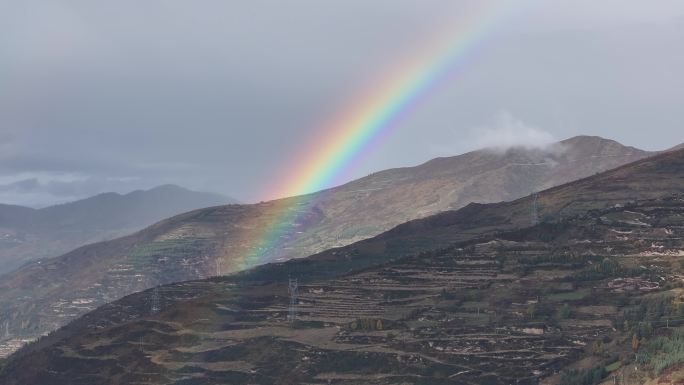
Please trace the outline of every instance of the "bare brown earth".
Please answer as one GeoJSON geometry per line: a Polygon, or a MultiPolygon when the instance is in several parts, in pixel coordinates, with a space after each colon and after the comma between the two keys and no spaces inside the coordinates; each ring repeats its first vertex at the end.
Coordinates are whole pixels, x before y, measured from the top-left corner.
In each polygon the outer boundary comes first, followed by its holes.
{"type": "MultiPolygon", "coordinates": [[[[377,235],[407,221],[462,207],[472,202],[488,203],[515,199],[557,185],[601,172],[653,154],[597,137],[576,137],[545,149],[511,149],[505,152],[478,151],[455,157],[436,159],[416,167],[383,171],[333,189],[309,196],[251,205],[227,205],[194,211],[165,220],[131,236],[80,248],[58,258],[36,262],[0,278],[0,353],[12,351],[21,341],[42,335],[103,304],[155,285],[226,274],[244,267],[235,263],[237,256],[248,254],[254,246],[253,241],[284,210],[299,211],[298,221],[282,232],[278,248],[262,250],[258,263],[304,257],[334,247],[339,247],[377,235]]],[[[529,204],[525,204],[510,214],[522,222],[529,221],[529,204]]],[[[570,211],[575,208],[555,208],[546,196],[539,203],[548,206],[542,216],[552,214],[553,210],[570,211]]],[[[417,239],[414,246],[405,252],[412,252],[433,245],[417,239]]],[[[382,244],[370,243],[364,246],[383,251],[382,244]]],[[[481,226],[472,231],[476,233],[488,229],[481,226]]]]}
{"type": "MultiPolygon", "coordinates": [[[[539,194],[541,223],[530,227],[531,197],[500,204],[476,205],[404,224],[380,236],[304,259],[263,266],[227,277],[179,283],[131,295],[92,312],[11,356],[0,374],[0,384],[94,384],[512,384],[557,383],[562,369],[620,362],[627,369],[634,356],[629,343],[637,325],[631,315],[662,295],[669,307],[684,301],[682,261],[684,257],[684,150],[643,160],[599,175],[545,191],[539,194]],[[288,323],[288,276],[300,279],[296,322],[288,323]],[[159,297],[160,313],[151,311],[155,296],[159,297]]],[[[662,318],[646,312],[653,335],[681,326],[684,317],[662,318]]],[[[644,380],[651,373],[643,369],[644,380]]]]}

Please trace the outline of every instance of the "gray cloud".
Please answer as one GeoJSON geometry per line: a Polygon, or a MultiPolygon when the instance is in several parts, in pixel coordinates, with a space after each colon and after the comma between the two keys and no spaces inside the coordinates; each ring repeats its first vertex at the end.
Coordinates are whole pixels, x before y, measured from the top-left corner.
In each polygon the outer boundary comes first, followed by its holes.
{"type": "Polygon", "coordinates": [[[478,148],[486,148],[505,149],[513,147],[534,148],[545,148],[558,140],[552,134],[536,127],[531,126],[516,118],[508,112],[504,111],[499,114],[492,125],[474,129],[474,142],[473,147],[478,148]]]}
{"type": "Polygon", "coordinates": [[[32,178],[30,179],[26,179],[2,185],[0,183],[0,192],[21,193],[28,193],[33,192],[40,188],[41,185],[37,178],[32,178]]]}
{"type": "MultiPolygon", "coordinates": [[[[147,1],[40,0],[0,1],[0,79],[0,176],[5,186],[36,177],[38,185],[31,194],[0,189],[0,202],[42,205],[104,191],[124,191],[175,182],[196,189],[215,190],[250,202],[272,196],[265,188],[280,176],[289,174],[292,161],[329,120],[357,98],[376,88],[379,80],[434,40],[436,27],[459,19],[477,4],[503,2],[499,0],[366,0],[218,1],[151,0],[147,1]]],[[[682,142],[684,92],[684,52],[680,49],[684,36],[684,3],[678,0],[651,2],[632,0],[567,0],[533,1],[523,1],[464,62],[463,69],[427,96],[361,164],[344,176],[350,178],[378,169],[418,163],[437,154],[429,150],[459,131],[464,139],[438,155],[458,154],[477,145],[468,138],[473,127],[484,127],[504,108],[529,126],[536,127],[559,139],[582,133],[603,135],[651,150],[682,142]]]]}

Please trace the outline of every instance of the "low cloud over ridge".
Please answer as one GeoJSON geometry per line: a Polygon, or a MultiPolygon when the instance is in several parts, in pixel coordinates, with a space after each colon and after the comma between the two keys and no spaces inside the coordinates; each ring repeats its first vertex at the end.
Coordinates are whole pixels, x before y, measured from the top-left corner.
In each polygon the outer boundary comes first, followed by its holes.
{"type": "Polygon", "coordinates": [[[520,147],[530,149],[545,149],[557,141],[552,134],[536,127],[527,124],[521,120],[516,118],[510,112],[502,112],[496,117],[494,125],[473,130],[471,135],[475,138],[471,141],[476,148],[487,148],[499,150],[504,150],[515,147],[520,147]]]}

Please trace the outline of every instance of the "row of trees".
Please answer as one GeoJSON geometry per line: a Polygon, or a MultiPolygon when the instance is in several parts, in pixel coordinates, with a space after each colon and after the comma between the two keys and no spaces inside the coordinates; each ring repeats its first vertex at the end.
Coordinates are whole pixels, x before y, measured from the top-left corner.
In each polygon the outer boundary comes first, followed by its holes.
{"type": "Polygon", "coordinates": [[[351,322],[349,326],[351,330],[376,331],[380,331],[384,330],[386,326],[382,319],[376,319],[364,318],[362,319],[358,319],[351,322]]]}
{"type": "Polygon", "coordinates": [[[604,365],[599,365],[589,369],[583,369],[571,370],[563,373],[560,381],[560,385],[595,385],[600,383],[608,373],[604,365]]]}

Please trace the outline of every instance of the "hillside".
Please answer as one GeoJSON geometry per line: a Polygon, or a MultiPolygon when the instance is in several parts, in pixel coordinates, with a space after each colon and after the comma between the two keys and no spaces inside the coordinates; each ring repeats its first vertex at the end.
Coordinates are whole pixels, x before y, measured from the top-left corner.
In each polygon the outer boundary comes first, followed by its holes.
{"type": "Polygon", "coordinates": [[[681,144],[670,149],[669,151],[674,151],[682,149],[684,149],[684,143],[681,144]]]}
{"type": "Polygon", "coordinates": [[[559,143],[544,150],[514,148],[506,151],[482,150],[455,157],[436,159],[416,167],[383,171],[336,188],[308,196],[250,205],[229,205],[193,211],[168,219],[130,236],[81,248],[55,259],[36,262],[0,279],[0,325],[5,324],[4,334],[0,334],[0,352],[8,352],[21,343],[50,331],[103,304],[159,284],[198,279],[231,272],[237,269],[233,256],[246,254],[253,245],[252,240],[285,209],[301,211],[300,222],[292,224],[279,248],[265,251],[271,261],[307,256],[329,248],[343,246],[378,234],[404,222],[446,210],[460,208],[471,202],[496,202],[515,199],[552,186],[597,173],[652,154],[597,137],[577,137],[559,143]]]}
{"type": "Polygon", "coordinates": [[[70,203],[38,209],[0,204],[0,274],[9,272],[29,261],[58,256],[83,245],[119,237],[130,234],[165,218],[194,209],[230,203],[234,200],[215,194],[191,191],[172,185],[164,185],[145,191],[140,190],[123,195],[116,193],[106,193],[70,203]]]}
{"type": "Polygon", "coordinates": [[[0,383],[11,385],[128,384],[409,384],[582,384],[582,378],[596,377],[613,383],[612,375],[630,383],[674,376],[682,361],[661,361],[668,349],[681,349],[684,319],[684,149],[653,157],[511,202],[485,205],[477,204],[404,224],[375,238],[303,259],[267,265],[227,277],[173,284],[134,294],[102,307],[11,356],[0,373],[0,383]],[[299,278],[294,320],[289,320],[288,278],[299,278]]]}

